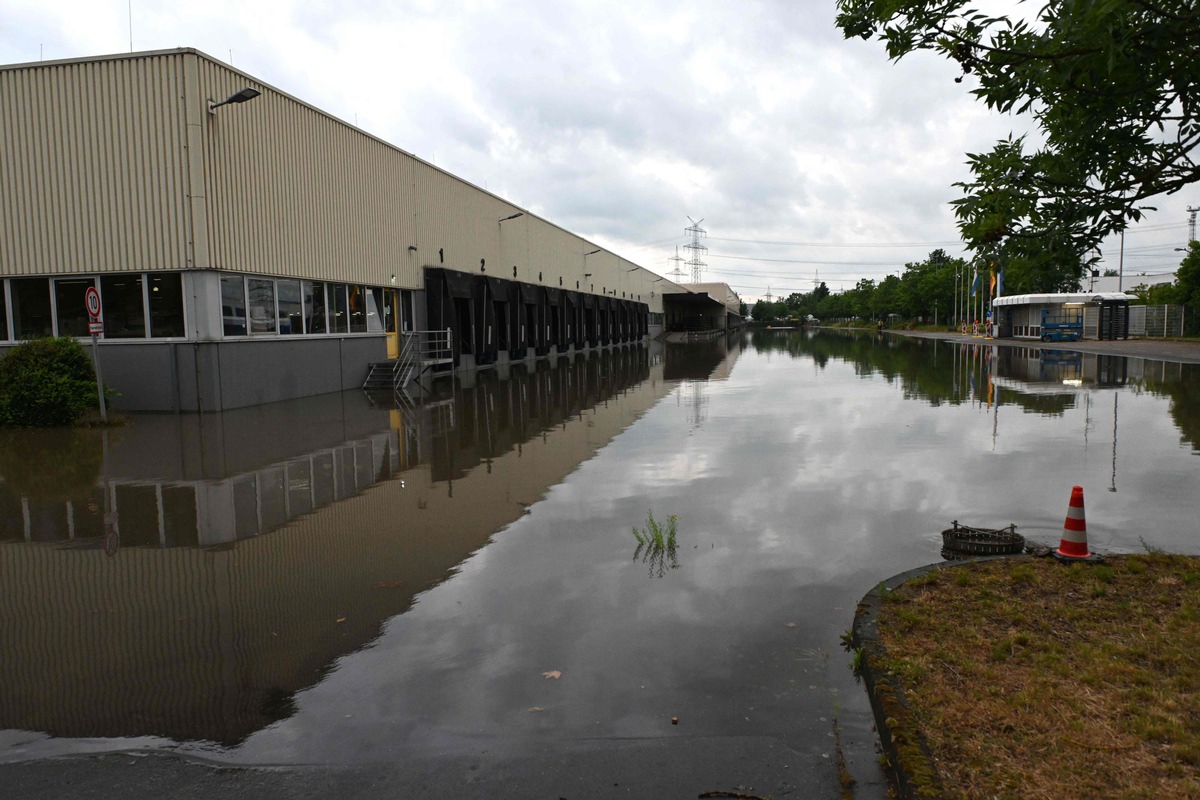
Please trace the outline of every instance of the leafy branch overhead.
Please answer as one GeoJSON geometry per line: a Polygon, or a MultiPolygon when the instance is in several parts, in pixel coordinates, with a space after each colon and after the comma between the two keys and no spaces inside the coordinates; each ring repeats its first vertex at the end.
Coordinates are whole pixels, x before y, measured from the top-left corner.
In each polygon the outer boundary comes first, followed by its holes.
{"type": "Polygon", "coordinates": [[[972,7],[970,0],[839,0],[837,23],[846,37],[879,38],[893,60],[918,50],[935,51],[957,62],[978,84],[971,92],[993,110],[1031,114],[1040,132],[1040,144],[1019,136],[1000,141],[989,153],[967,154],[973,179],[959,184],[965,196],[953,202],[964,240],[976,251],[1030,256],[1044,240],[1070,243],[1077,256],[1096,246],[1107,235],[1142,217],[1148,198],[1175,192],[1200,179],[1194,151],[1200,142],[1200,4],[1193,0],[1060,0],[1044,3],[1030,20],[987,15],[972,7]]]}

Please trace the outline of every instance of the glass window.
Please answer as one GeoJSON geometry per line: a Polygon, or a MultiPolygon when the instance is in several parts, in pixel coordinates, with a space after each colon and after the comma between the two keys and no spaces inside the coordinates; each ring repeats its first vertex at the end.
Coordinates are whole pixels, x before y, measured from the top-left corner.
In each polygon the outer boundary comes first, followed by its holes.
{"type": "Polygon", "coordinates": [[[410,331],[414,330],[415,324],[415,317],[413,305],[413,293],[409,290],[401,290],[401,330],[406,331],[410,331]]]}
{"type": "Polygon", "coordinates": [[[101,277],[101,292],[103,307],[104,334],[106,338],[142,338],[146,336],[145,325],[143,288],[143,279],[141,275],[115,275],[101,277]]]}
{"type": "Polygon", "coordinates": [[[394,290],[389,290],[384,293],[383,304],[384,330],[389,333],[396,333],[397,329],[397,324],[395,310],[397,297],[398,293],[394,290]]]}
{"type": "Polygon", "coordinates": [[[157,338],[185,336],[182,281],[181,273],[165,273],[160,275],[150,275],[149,282],[150,335],[157,338]]]}
{"type": "Polygon", "coordinates": [[[245,293],[244,280],[241,276],[224,276],[220,278],[221,286],[221,296],[224,332],[224,336],[243,336],[247,334],[245,293]]]}
{"type": "Polygon", "coordinates": [[[269,279],[259,279],[251,278],[247,280],[248,296],[248,311],[251,334],[271,334],[276,332],[276,323],[274,281],[269,279]]]}
{"type": "Polygon", "coordinates": [[[8,319],[6,297],[4,290],[5,282],[0,279],[0,340],[7,340],[9,335],[8,332],[8,319]]]}
{"type": "Polygon", "coordinates": [[[300,281],[296,280],[281,280],[277,280],[278,304],[278,329],[280,334],[303,334],[303,310],[300,281]]]}
{"type": "Polygon", "coordinates": [[[338,333],[344,333],[349,332],[349,315],[347,301],[347,287],[342,284],[331,284],[330,289],[333,296],[332,303],[333,318],[332,331],[338,333]]]}
{"type": "Polygon", "coordinates": [[[303,285],[303,299],[306,316],[305,332],[312,334],[329,332],[326,315],[325,283],[304,281],[303,285]]]}
{"type": "Polygon", "coordinates": [[[359,285],[350,285],[348,289],[349,299],[350,333],[363,333],[367,331],[366,305],[365,291],[363,287],[359,285]]]}
{"type": "Polygon", "coordinates": [[[88,327],[89,317],[85,303],[85,294],[88,288],[94,287],[95,281],[90,278],[71,278],[54,280],[54,292],[59,336],[84,337],[89,336],[88,327]]]}
{"type": "Polygon", "coordinates": [[[385,328],[383,316],[384,301],[383,303],[384,289],[376,287],[368,287],[364,293],[366,304],[366,331],[371,332],[383,332],[385,328]]]}

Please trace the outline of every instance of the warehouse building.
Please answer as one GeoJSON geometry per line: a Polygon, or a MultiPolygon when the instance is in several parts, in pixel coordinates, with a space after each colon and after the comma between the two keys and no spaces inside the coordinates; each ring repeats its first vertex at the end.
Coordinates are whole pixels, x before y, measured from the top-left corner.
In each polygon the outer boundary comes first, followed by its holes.
{"type": "Polygon", "coordinates": [[[0,110],[6,130],[0,142],[0,348],[40,335],[88,336],[85,294],[91,286],[102,296],[102,330],[99,351],[105,382],[121,393],[115,406],[128,410],[214,411],[361,387],[372,363],[394,361],[420,331],[448,332],[447,365],[470,369],[640,341],[663,330],[664,295],[692,296],[688,290],[192,48],[0,66],[0,110]]]}

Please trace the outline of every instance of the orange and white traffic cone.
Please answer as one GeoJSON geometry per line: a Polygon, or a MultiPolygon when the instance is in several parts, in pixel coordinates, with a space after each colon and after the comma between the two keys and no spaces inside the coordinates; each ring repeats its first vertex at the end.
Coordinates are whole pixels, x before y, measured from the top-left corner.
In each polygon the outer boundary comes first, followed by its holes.
{"type": "Polygon", "coordinates": [[[1086,524],[1082,487],[1074,485],[1072,492],[1064,525],[1060,546],[1052,553],[1061,560],[1095,560],[1095,556],[1088,551],[1086,524]]]}

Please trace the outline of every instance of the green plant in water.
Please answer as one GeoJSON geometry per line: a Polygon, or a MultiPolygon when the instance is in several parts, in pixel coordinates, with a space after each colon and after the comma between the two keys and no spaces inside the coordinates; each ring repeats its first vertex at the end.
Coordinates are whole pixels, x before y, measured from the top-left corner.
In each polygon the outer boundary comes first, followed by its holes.
{"type": "Polygon", "coordinates": [[[648,515],[647,526],[641,529],[633,527],[633,534],[638,543],[634,556],[635,561],[641,559],[643,563],[649,563],[651,575],[663,576],[668,566],[674,570],[678,565],[676,556],[678,516],[673,514],[668,517],[665,525],[659,523],[650,511],[648,515]]]}

